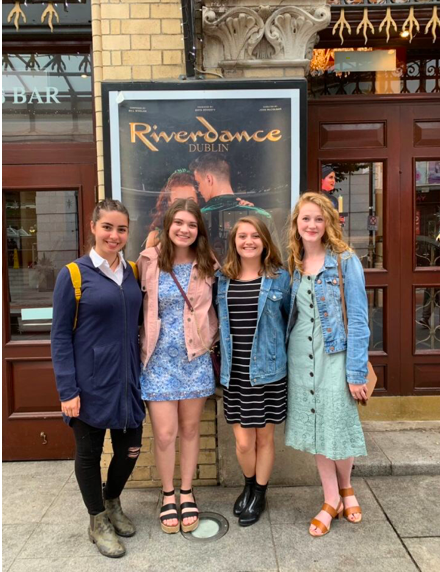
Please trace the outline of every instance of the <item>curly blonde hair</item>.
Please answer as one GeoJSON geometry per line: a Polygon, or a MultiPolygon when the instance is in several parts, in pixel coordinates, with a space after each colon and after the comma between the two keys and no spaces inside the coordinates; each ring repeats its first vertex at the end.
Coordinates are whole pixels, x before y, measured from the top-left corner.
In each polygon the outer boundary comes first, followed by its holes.
{"type": "Polygon", "coordinates": [[[225,261],[221,272],[230,279],[238,279],[241,271],[241,264],[240,257],[237,252],[235,241],[239,226],[243,223],[247,223],[253,226],[258,233],[263,243],[263,251],[261,257],[261,264],[262,268],[260,274],[271,278],[275,278],[279,269],[283,267],[281,257],[278,248],[274,243],[267,227],[264,222],[254,216],[249,216],[238,219],[228,237],[228,249],[225,261]]]}
{"type": "Polygon", "coordinates": [[[307,203],[312,203],[319,207],[323,214],[325,222],[325,232],[322,239],[325,248],[336,254],[347,252],[353,252],[342,236],[342,231],[339,219],[339,215],[329,199],[324,194],[313,192],[307,192],[300,197],[292,213],[288,230],[288,268],[291,276],[296,268],[303,274],[303,264],[302,257],[303,245],[302,240],[298,232],[298,227],[297,222],[300,210],[307,203]]]}

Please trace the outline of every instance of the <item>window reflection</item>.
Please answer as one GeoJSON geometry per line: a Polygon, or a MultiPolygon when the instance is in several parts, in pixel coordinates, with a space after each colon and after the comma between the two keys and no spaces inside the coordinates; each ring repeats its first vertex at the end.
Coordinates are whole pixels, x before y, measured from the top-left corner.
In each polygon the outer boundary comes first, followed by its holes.
{"type": "Polygon", "coordinates": [[[440,350],[440,288],[427,287],[425,288],[416,288],[416,295],[415,339],[416,350],[440,350]]]}
{"type": "Polygon", "coordinates": [[[8,191],[4,193],[6,218],[7,256],[10,300],[11,340],[36,339],[49,339],[52,319],[52,298],[56,277],[60,269],[78,256],[78,212],[76,191],[26,191],[16,192],[8,191]]]}
{"type": "Polygon", "coordinates": [[[370,336],[369,347],[369,351],[384,351],[383,336],[383,320],[384,298],[384,290],[381,288],[367,288],[367,292],[369,319],[370,336]]]}
{"type": "Polygon", "coordinates": [[[339,51],[374,51],[369,47],[357,48],[345,47],[333,49],[314,49],[308,84],[309,98],[318,98],[323,96],[342,95],[365,95],[431,93],[438,93],[440,86],[440,78],[438,72],[440,64],[440,58],[435,56],[431,49],[424,49],[398,48],[397,53],[397,65],[395,71],[345,71],[341,72],[335,69],[335,54],[339,51]]]}
{"type": "Polygon", "coordinates": [[[2,60],[2,92],[3,142],[36,141],[93,141],[92,99],[91,78],[91,63],[89,54],[4,54],[2,60]]]}
{"type": "Polygon", "coordinates": [[[415,189],[416,193],[415,219],[416,265],[419,267],[440,266],[440,160],[435,160],[431,161],[416,161],[415,189]]]}
{"type": "Polygon", "coordinates": [[[322,164],[321,169],[321,192],[325,193],[330,199],[339,212],[344,234],[350,245],[356,252],[365,268],[383,268],[383,242],[384,238],[383,219],[383,163],[377,162],[375,163],[342,163],[322,164]]]}

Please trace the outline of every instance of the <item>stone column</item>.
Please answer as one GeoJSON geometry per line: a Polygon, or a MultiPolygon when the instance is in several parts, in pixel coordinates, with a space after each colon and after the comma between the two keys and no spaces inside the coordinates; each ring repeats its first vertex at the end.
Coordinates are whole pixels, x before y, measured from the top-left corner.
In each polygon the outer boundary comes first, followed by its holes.
{"type": "Polygon", "coordinates": [[[255,0],[205,0],[202,12],[203,50],[203,63],[206,70],[220,69],[225,77],[233,78],[280,77],[296,77],[303,78],[307,75],[314,47],[319,40],[317,32],[327,27],[330,22],[330,9],[323,0],[299,0],[286,5],[278,0],[264,0],[264,5],[258,5],[255,0]]]}

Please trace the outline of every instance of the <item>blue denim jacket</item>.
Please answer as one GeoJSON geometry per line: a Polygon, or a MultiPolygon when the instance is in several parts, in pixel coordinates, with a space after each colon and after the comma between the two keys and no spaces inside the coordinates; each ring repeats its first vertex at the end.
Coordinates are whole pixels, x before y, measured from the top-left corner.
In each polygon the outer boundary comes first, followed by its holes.
{"type": "MultiPolygon", "coordinates": [[[[346,372],[347,382],[353,384],[363,384],[367,375],[368,349],[370,333],[368,323],[368,306],[366,294],[364,272],[361,264],[357,256],[347,251],[341,254],[341,263],[347,312],[348,328],[348,341],[344,326],[341,302],[337,261],[337,255],[328,250],[326,254],[324,265],[315,278],[315,292],[324,340],[325,352],[331,354],[346,351],[346,372]]],[[[288,338],[295,323],[297,314],[295,300],[301,279],[300,271],[294,270],[291,293],[291,302],[287,334],[288,338]]]]}
{"type": "MultiPolygon", "coordinates": [[[[286,270],[280,269],[276,278],[263,277],[259,296],[257,325],[252,346],[250,368],[250,379],[251,385],[265,384],[278,381],[287,375],[287,358],[285,342],[287,322],[290,305],[290,276],[286,270]]],[[[217,300],[221,354],[221,370],[220,383],[228,388],[231,374],[232,356],[232,337],[230,333],[230,327],[227,296],[230,280],[218,271],[217,300]]]]}

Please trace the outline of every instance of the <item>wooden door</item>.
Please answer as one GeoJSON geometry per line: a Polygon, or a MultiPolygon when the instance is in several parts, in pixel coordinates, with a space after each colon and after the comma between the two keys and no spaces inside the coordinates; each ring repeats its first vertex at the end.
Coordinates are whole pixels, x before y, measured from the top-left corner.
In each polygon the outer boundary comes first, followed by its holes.
{"type": "Polygon", "coordinates": [[[84,249],[86,231],[95,200],[96,168],[94,164],[58,164],[46,165],[36,164],[32,165],[3,165],[3,418],[3,460],[62,459],[73,457],[74,445],[71,431],[62,421],[51,360],[50,337],[52,294],[56,276],[63,265],[78,256],[84,249]]]}
{"type": "Polygon", "coordinates": [[[377,395],[401,395],[419,392],[432,392],[440,390],[439,359],[440,352],[436,349],[424,351],[415,348],[416,308],[423,296],[428,299],[428,289],[433,312],[431,318],[433,339],[440,338],[435,322],[438,318],[438,302],[439,268],[415,268],[415,234],[416,230],[415,183],[417,158],[436,158],[433,118],[438,117],[438,106],[427,98],[408,101],[399,97],[361,97],[333,97],[309,102],[309,186],[311,190],[320,188],[322,166],[335,165],[344,206],[349,193],[350,208],[345,221],[346,233],[364,265],[369,306],[371,338],[370,343],[370,358],[378,375],[377,395]],[[362,175],[365,184],[359,183],[362,175]]]}
{"type": "Polygon", "coordinates": [[[402,200],[401,221],[402,226],[401,241],[401,295],[402,321],[401,326],[402,394],[425,394],[440,393],[440,103],[400,105],[401,145],[401,178],[400,191],[402,200]]]}

